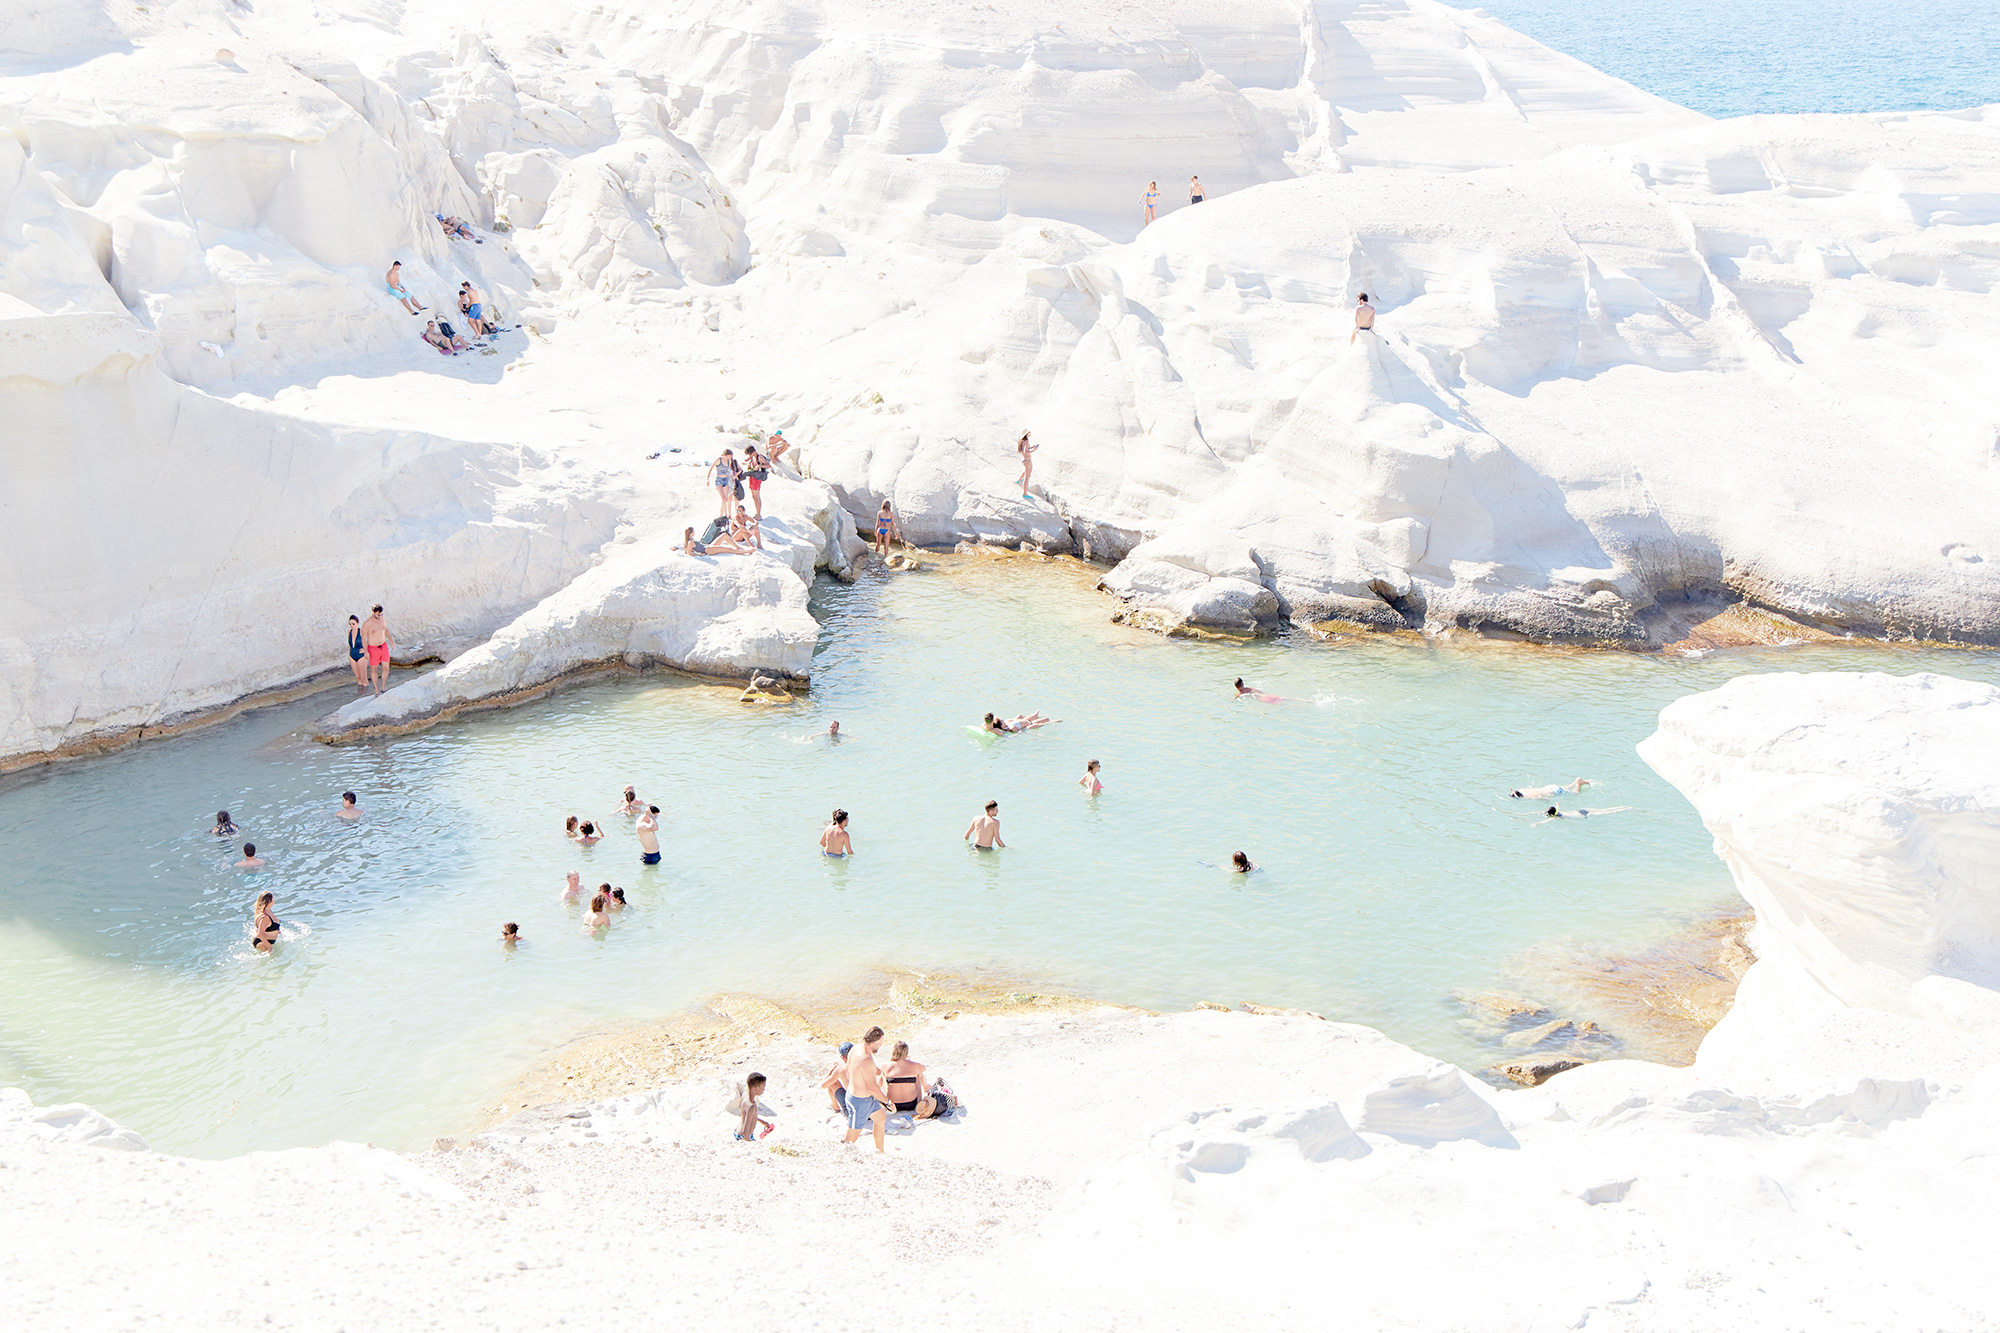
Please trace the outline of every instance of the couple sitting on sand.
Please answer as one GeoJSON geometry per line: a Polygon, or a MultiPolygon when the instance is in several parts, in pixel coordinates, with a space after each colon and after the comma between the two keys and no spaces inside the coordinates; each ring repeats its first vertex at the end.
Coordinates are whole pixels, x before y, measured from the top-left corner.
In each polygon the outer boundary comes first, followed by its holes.
{"type": "Polygon", "coordinates": [[[853,1144],[865,1128],[872,1127],[877,1152],[884,1151],[885,1126],[889,1113],[908,1114],[914,1120],[939,1118],[951,1114],[960,1104],[947,1085],[930,1082],[924,1065],[910,1059],[907,1042],[894,1043],[891,1062],[885,1069],[876,1063],[875,1053],[886,1035],[880,1026],[872,1026],[858,1043],[841,1043],[841,1057],[822,1083],[834,1109],[845,1114],[848,1128],[843,1142],[853,1144]]]}

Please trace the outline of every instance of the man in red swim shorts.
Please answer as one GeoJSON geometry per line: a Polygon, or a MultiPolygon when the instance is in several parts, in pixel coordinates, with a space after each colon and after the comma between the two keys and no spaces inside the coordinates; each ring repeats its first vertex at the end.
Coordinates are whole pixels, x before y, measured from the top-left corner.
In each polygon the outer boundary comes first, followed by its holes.
{"type": "Polygon", "coordinates": [[[361,636],[367,663],[367,671],[375,696],[387,688],[390,666],[390,653],[394,640],[383,618],[383,607],[378,603],[372,607],[371,615],[361,624],[361,636]]]}

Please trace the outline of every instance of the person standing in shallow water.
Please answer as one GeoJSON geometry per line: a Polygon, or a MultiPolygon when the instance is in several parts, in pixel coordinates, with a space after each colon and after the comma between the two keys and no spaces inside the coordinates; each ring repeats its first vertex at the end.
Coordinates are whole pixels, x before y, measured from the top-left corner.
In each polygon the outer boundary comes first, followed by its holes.
{"type": "Polygon", "coordinates": [[[1373,332],[1377,310],[1369,303],[1369,296],[1364,292],[1359,295],[1354,317],[1354,329],[1350,336],[1350,345],[1352,345],[1359,333],[1364,331],[1373,332]]]}
{"type": "Polygon", "coordinates": [[[657,837],[659,808],[655,805],[649,805],[645,813],[641,815],[635,826],[635,831],[642,850],[642,864],[651,865],[658,864],[661,858],[657,837]]]}
{"type": "Polygon", "coordinates": [[[970,840],[976,850],[985,851],[1004,849],[1006,845],[999,835],[998,801],[988,801],[985,806],[983,814],[973,818],[964,835],[964,840],[970,840]]]}
{"type": "Polygon", "coordinates": [[[281,924],[272,913],[273,894],[267,891],[260,894],[256,900],[253,922],[253,948],[260,953],[269,953],[280,936],[281,924]]]}
{"type": "Polygon", "coordinates": [[[1084,775],[1079,780],[1079,784],[1089,796],[1095,797],[1103,791],[1103,785],[1099,777],[1100,761],[1094,759],[1088,761],[1084,775]]]}
{"type": "Polygon", "coordinates": [[[824,856],[845,858],[854,852],[848,827],[848,813],[843,809],[834,809],[829,823],[820,835],[819,844],[824,856]]]}

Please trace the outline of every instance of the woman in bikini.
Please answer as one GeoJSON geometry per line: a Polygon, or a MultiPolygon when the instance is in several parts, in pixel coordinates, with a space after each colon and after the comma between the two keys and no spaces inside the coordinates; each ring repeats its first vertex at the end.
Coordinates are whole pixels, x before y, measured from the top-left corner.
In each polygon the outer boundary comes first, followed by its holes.
{"type": "Polygon", "coordinates": [[[370,689],[365,662],[365,651],[362,639],[360,617],[350,614],[347,628],[347,640],[351,666],[357,682],[357,692],[365,694],[370,689]]]}
{"type": "Polygon", "coordinates": [[[281,924],[272,913],[271,909],[275,895],[268,891],[257,896],[253,924],[253,949],[261,953],[270,953],[281,934],[281,924]]]}
{"type": "Polygon", "coordinates": [[[1142,226],[1148,225],[1156,220],[1156,210],[1159,198],[1159,193],[1157,181],[1151,181],[1143,197],[1144,211],[1142,226]]]}
{"type": "Polygon", "coordinates": [[[753,548],[759,550],[763,549],[760,526],[752,520],[743,505],[737,504],[728,535],[730,540],[747,550],[753,548]]]}
{"type": "Polygon", "coordinates": [[[900,540],[900,535],[891,502],[887,499],[883,499],[875,519],[876,548],[879,557],[886,560],[889,554],[889,547],[892,540],[900,540]]]}
{"type": "Polygon", "coordinates": [[[582,846],[589,847],[602,838],[597,831],[593,821],[583,821],[572,835],[572,840],[582,846]]]}
{"type": "Polygon", "coordinates": [[[909,1048],[907,1042],[899,1041],[892,1047],[892,1060],[885,1071],[884,1080],[896,1113],[911,1114],[916,1119],[930,1118],[935,1110],[935,1103],[925,1071],[925,1066],[908,1058],[909,1048]]]}
{"type": "Polygon", "coordinates": [[[713,540],[706,543],[696,540],[692,526],[684,530],[684,553],[695,556],[722,554],[739,554],[746,553],[746,549],[733,541],[726,535],[719,535],[713,540]]]}
{"type": "Polygon", "coordinates": [[[1031,498],[1028,488],[1032,472],[1032,455],[1039,447],[1030,443],[1030,432],[1024,431],[1016,445],[1023,467],[1020,482],[1023,498],[1031,498]]]}

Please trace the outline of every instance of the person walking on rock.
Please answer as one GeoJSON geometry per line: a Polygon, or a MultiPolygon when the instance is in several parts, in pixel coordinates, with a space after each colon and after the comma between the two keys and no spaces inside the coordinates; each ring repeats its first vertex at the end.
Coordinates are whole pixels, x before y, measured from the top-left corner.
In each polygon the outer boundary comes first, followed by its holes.
{"type": "Polygon", "coordinates": [[[372,606],[370,617],[361,624],[361,638],[367,661],[369,679],[374,688],[374,695],[379,696],[388,686],[391,650],[395,641],[384,620],[382,604],[372,606]]]}
{"type": "Polygon", "coordinates": [[[1143,215],[1142,228],[1156,220],[1156,212],[1159,199],[1159,193],[1157,181],[1151,181],[1143,197],[1143,215]]]}
{"type": "Polygon", "coordinates": [[[362,638],[361,623],[359,616],[349,614],[347,631],[347,643],[351,667],[357,683],[357,694],[367,693],[369,689],[369,672],[365,662],[365,650],[362,638]]]}
{"type": "Polygon", "coordinates": [[[885,498],[881,503],[875,519],[875,541],[878,557],[885,561],[889,558],[891,541],[901,539],[899,528],[891,502],[885,498]]]}
{"type": "Polygon", "coordinates": [[[1372,333],[1375,324],[1376,310],[1369,302],[1369,296],[1364,292],[1359,295],[1354,317],[1354,329],[1350,336],[1350,345],[1352,345],[1359,333],[1366,330],[1372,333]]]}
{"type": "Polygon", "coordinates": [[[872,1124],[874,1142],[878,1152],[883,1152],[888,1097],[874,1053],[886,1035],[879,1026],[872,1026],[863,1036],[861,1043],[849,1053],[845,1083],[847,1092],[848,1128],[843,1142],[851,1145],[858,1139],[864,1127],[872,1124]]]}

